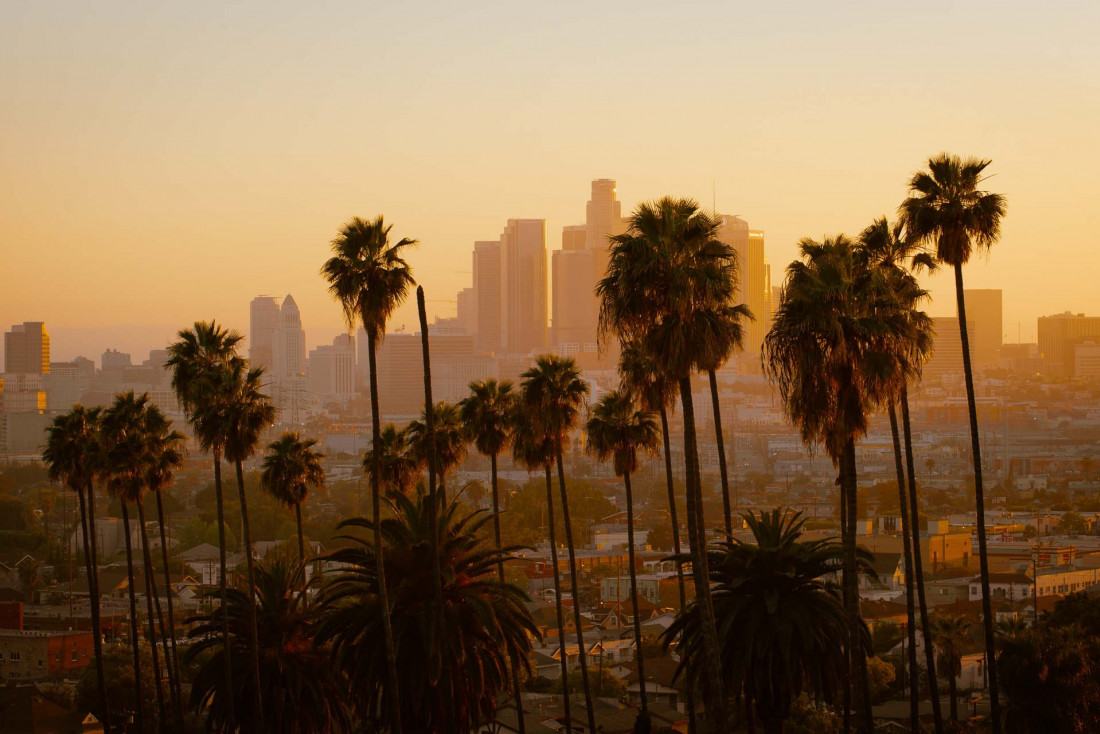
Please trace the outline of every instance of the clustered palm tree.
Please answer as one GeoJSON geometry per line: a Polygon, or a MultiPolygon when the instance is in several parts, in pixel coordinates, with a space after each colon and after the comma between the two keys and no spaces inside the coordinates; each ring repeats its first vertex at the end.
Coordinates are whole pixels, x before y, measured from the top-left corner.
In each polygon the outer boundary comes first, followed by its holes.
{"type": "Polygon", "coordinates": [[[308,498],[311,487],[317,488],[325,486],[325,474],[321,461],[323,454],[312,449],[317,443],[317,439],[302,439],[296,430],[285,433],[276,441],[269,444],[263,462],[261,481],[263,488],[282,504],[295,509],[299,552],[299,562],[304,564],[306,559],[302,523],[301,505],[308,498]]]}

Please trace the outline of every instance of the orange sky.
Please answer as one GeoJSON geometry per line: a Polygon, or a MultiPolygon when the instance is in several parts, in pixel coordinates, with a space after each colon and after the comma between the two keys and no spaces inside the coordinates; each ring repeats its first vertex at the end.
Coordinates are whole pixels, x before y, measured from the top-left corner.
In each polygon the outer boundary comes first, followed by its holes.
{"type": "MultiPolygon", "coordinates": [[[[132,351],[138,359],[194,319],[213,317],[246,331],[249,299],[256,294],[295,295],[312,345],[332,338],[341,323],[318,272],[338,225],[352,215],[386,214],[396,231],[424,243],[410,260],[436,314],[453,314],[455,291],[469,284],[471,242],[496,237],[508,217],[546,217],[551,248],[560,246],[561,226],[582,222],[591,178],[615,177],[625,211],[641,200],[668,194],[694,196],[710,205],[713,180],[720,212],[739,214],[766,232],[768,255],[777,277],[801,236],[858,231],[877,215],[891,214],[905,193],[906,176],[941,149],[993,158],[991,187],[1007,195],[1010,207],[1001,244],[966,270],[968,286],[1004,288],[1007,339],[1034,338],[1036,316],[1066,310],[1099,313],[1096,198],[1100,119],[1100,4],[1070,1],[1038,12],[1023,3],[926,3],[901,9],[879,3],[785,4],[784,9],[736,9],[729,3],[561,3],[525,8],[504,4],[429,4],[380,10],[339,3],[151,8],[143,4],[6,4],[0,13],[0,325],[44,319],[53,337],[54,358],[97,357],[106,346],[132,351]]],[[[933,313],[951,313],[952,283],[935,281],[933,313]]],[[[406,308],[395,320],[412,326],[416,315],[406,308]]]]}

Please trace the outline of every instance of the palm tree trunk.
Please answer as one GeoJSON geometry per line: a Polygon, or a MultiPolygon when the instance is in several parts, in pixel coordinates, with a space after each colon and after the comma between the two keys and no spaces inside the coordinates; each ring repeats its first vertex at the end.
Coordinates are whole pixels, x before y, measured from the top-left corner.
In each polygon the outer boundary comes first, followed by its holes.
{"type": "MultiPolygon", "coordinates": [[[[376,571],[383,625],[384,641],[387,663],[388,690],[386,698],[390,700],[393,721],[392,730],[395,734],[402,734],[402,715],[390,605],[384,566],[381,530],[381,498],[378,478],[381,470],[380,461],[381,457],[377,450],[372,450],[374,464],[371,476],[372,508],[374,523],[374,536],[376,571]]],[[[372,449],[377,449],[381,442],[380,436],[381,432],[376,357],[376,337],[372,330],[368,330],[369,387],[370,391],[372,416],[372,449]]]]}
{"type": "Polygon", "coordinates": [[[959,721],[958,714],[957,678],[950,672],[948,674],[948,682],[950,698],[950,716],[952,721],[956,723],[959,721]]]}
{"type": "MultiPolygon", "coordinates": [[[[227,583],[228,570],[227,561],[227,544],[224,517],[224,501],[221,472],[221,449],[215,449],[213,456],[217,519],[218,525],[220,570],[219,575],[219,586],[222,622],[223,626],[223,650],[226,690],[235,691],[232,680],[231,641],[228,608],[227,583]]],[[[227,721],[236,721],[232,696],[227,696],[226,700],[227,710],[227,721]]]]}
{"type": "Polygon", "coordinates": [[[165,651],[166,663],[169,673],[169,682],[173,689],[173,694],[177,719],[182,728],[183,712],[182,691],[178,655],[171,576],[168,556],[166,531],[161,493],[156,491],[156,500],[166,594],[168,617],[168,632],[165,642],[165,651]],[[169,639],[171,644],[171,652],[169,652],[169,639]]]}
{"type": "Polygon", "coordinates": [[[943,734],[943,721],[932,639],[930,618],[925,591],[921,550],[919,506],[916,495],[916,479],[907,388],[903,386],[901,393],[902,422],[909,489],[910,517],[911,524],[915,583],[920,614],[923,645],[925,652],[925,661],[936,734],[943,734]]]}
{"type": "MultiPolygon", "coordinates": [[[[148,542],[143,501],[139,499],[137,503],[142,549],[143,574],[145,586],[149,636],[155,685],[158,719],[159,725],[162,729],[167,726],[167,716],[162,679],[162,674],[156,631],[156,621],[161,618],[159,599],[157,593],[148,542]],[[157,608],[154,614],[154,603],[157,608]]],[[[162,623],[161,643],[165,640],[162,623]]]]}
{"type": "Polygon", "coordinates": [[[731,502],[724,443],[717,383],[715,371],[711,368],[708,372],[713,409],[713,416],[718,455],[726,535],[732,535],[732,517],[731,502]]]}
{"type": "Polygon", "coordinates": [[[252,659],[252,673],[255,681],[254,692],[256,711],[256,731],[263,731],[263,709],[261,685],[257,609],[255,579],[250,523],[248,515],[242,460],[239,458],[234,462],[240,503],[244,547],[248,579],[249,621],[251,630],[250,643],[250,652],[252,659]]]}
{"type": "Polygon", "coordinates": [[[913,561],[909,522],[908,500],[904,474],[896,408],[892,400],[889,407],[889,414],[895,461],[895,466],[899,495],[899,504],[903,542],[903,557],[906,571],[905,576],[907,616],[908,656],[907,661],[909,676],[910,698],[910,729],[915,732],[919,730],[919,689],[917,673],[917,664],[914,592],[913,561]]]}
{"type": "Polygon", "coordinates": [[[545,465],[545,476],[547,499],[547,511],[551,557],[555,595],[556,616],[559,634],[559,652],[563,693],[564,714],[566,731],[572,732],[571,701],[568,684],[567,648],[566,644],[564,616],[562,607],[561,588],[556,541],[553,494],[550,462],[545,465]]]}
{"type": "Polygon", "coordinates": [[[637,575],[635,553],[633,497],[629,471],[623,475],[626,494],[628,534],[628,554],[632,604],[633,608],[633,625],[635,638],[637,667],[640,687],[641,716],[648,717],[648,711],[646,687],[646,678],[644,670],[644,658],[642,652],[641,624],[638,606],[637,575]]]}
{"type": "Polygon", "coordinates": [[[105,676],[102,646],[102,632],[98,580],[98,557],[96,551],[96,540],[94,536],[94,486],[89,482],[86,490],[88,495],[87,504],[89,509],[85,510],[86,500],[84,491],[77,490],[79,501],[87,577],[88,581],[93,638],[93,646],[97,671],[97,685],[103,716],[104,730],[110,732],[110,711],[105,676]]]}
{"type": "Polygon", "coordinates": [[[562,448],[558,446],[556,452],[556,459],[564,525],[569,562],[570,581],[573,594],[573,611],[578,647],[578,657],[581,673],[589,730],[596,731],[595,716],[588,673],[580,607],[580,588],[578,582],[574,543],[566,485],[564,477],[562,448]]]}
{"type": "Polygon", "coordinates": [[[135,677],[134,681],[135,695],[135,723],[139,732],[145,732],[144,722],[142,681],[137,616],[137,609],[132,550],[130,532],[129,514],[126,502],[121,501],[122,510],[128,575],[128,582],[130,613],[130,631],[135,677]]]}
{"type": "Polygon", "coordinates": [[[701,485],[698,473],[698,458],[693,404],[690,377],[686,376],[678,380],[684,416],[685,463],[687,468],[686,494],[690,551],[692,560],[692,572],[696,593],[696,604],[700,607],[706,646],[704,665],[706,686],[704,697],[707,713],[708,730],[714,734],[724,734],[728,729],[728,719],[718,641],[710,587],[705,529],[701,521],[701,485]]]}
{"type": "MultiPolygon", "coordinates": [[[[497,469],[497,456],[494,452],[490,457],[491,463],[491,485],[495,542],[497,551],[501,552],[502,544],[500,521],[500,508],[497,469]]],[[[525,734],[526,730],[523,716],[522,693],[519,678],[519,664],[514,654],[511,659],[512,684],[514,691],[519,734],[525,734]]],[[[498,578],[501,584],[505,583],[503,558],[498,564],[498,578]]]]}
{"type": "Polygon", "coordinates": [[[304,573],[304,562],[305,558],[304,551],[304,543],[302,526],[301,503],[296,501],[295,506],[296,520],[298,535],[298,541],[300,561],[303,567],[303,575],[304,573]]]}
{"type": "Polygon", "coordinates": [[[857,498],[857,483],[855,457],[855,440],[849,439],[845,444],[841,460],[841,489],[844,497],[846,530],[843,538],[844,552],[843,574],[844,598],[849,625],[849,679],[852,690],[852,706],[856,715],[854,721],[856,730],[862,733],[871,731],[872,724],[865,689],[866,678],[865,673],[866,656],[863,646],[862,625],[859,608],[858,571],[856,544],[857,498]]]}
{"type": "MultiPolygon", "coordinates": [[[[662,405],[660,409],[667,492],[668,496],[670,520],[672,527],[673,552],[678,555],[681,551],[680,540],[680,534],[673,476],[669,427],[666,407],[662,405]]],[[[693,690],[693,675],[684,675],[689,722],[689,734],[695,734],[696,730],[695,704],[693,690]]],[[[681,563],[677,563],[677,577],[681,614],[687,605],[685,580],[683,568],[681,563]]]]}
{"type": "Polygon", "coordinates": [[[958,314],[969,415],[974,471],[976,516],[979,551],[979,557],[988,680],[990,693],[991,720],[993,734],[999,734],[1001,729],[994,627],[995,620],[992,612],[985,519],[984,494],[980,442],[966,318],[962,265],[958,262],[954,267],[958,314]]]}

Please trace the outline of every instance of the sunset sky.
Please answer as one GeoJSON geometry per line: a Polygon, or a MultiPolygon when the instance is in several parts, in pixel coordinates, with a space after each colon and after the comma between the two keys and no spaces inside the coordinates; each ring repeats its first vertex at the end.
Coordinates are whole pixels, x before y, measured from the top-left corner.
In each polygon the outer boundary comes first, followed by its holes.
{"type": "MultiPolygon", "coordinates": [[[[857,232],[877,216],[894,213],[909,175],[939,150],[992,158],[990,187],[1009,199],[1003,240],[966,269],[967,286],[1004,288],[1006,340],[1033,340],[1036,316],[1064,310],[1100,314],[1097,170],[1100,166],[1100,2],[761,3],[361,3],[121,3],[6,2],[0,8],[0,325],[45,320],[56,358],[97,357],[107,346],[133,352],[137,362],[195,319],[217,319],[246,332],[252,296],[294,294],[311,344],[330,341],[342,324],[318,271],[339,224],[351,216],[385,214],[397,234],[422,241],[410,261],[436,315],[453,315],[455,291],[468,285],[473,240],[497,238],[509,216],[547,218],[549,248],[560,248],[561,226],[583,222],[590,179],[615,178],[624,209],[665,194],[692,196],[710,207],[714,182],[717,208],[764,230],[775,284],[801,236],[857,232]]],[[[953,282],[934,279],[932,314],[953,313],[953,282]]],[[[416,313],[408,306],[393,321],[413,327],[416,313]]]]}

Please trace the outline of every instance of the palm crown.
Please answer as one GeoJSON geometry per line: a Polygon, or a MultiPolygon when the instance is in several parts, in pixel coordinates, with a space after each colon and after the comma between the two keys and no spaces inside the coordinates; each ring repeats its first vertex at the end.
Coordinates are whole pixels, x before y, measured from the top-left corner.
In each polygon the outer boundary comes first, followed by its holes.
{"type": "Polygon", "coordinates": [[[648,411],[636,409],[634,400],[629,393],[616,390],[608,393],[597,402],[586,425],[588,451],[602,461],[612,458],[616,474],[620,476],[632,473],[637,469],[637,450],[653,450],[660,440],[660,432],[654,414],[648,411]]]}
{"type": "Polygon", "coordinates": [[[49,478],[56,482],[62,482],[74,491],[83,492],[94,477],[94,456],[101,411],[98,407],[88,408],[78,404],[69,413],[55,417],[47,429],[47,441],[42,457],[47,466],[49,478]]]}
{"type": "Polygon", "coordinates": [[[262,464],[261,481],[262,485],[276,500],[287,506],[294,506],[302,503],[307,499],[310,487],[319,487],[324,485],[325,473],[321,463],[322,454],[312,449],[317,443],[317,439],[301,439],[297,431],[285,432],[278,440],[269,444],[262,464]]]}
{"type": "Polygon", "coordinates": [[[542,355],[537,358],[534,366],[523,373],[521,380],[522,394],[520,399],[527,419],[535,424],[537,432],[547,437],[554,443],[555,449],[560,451],[569,432],[578,424],[580,408],[589,392],[589,387],[581,378],[580,372],[572,358],[549,355],[542,355]]]}
{"type": "Polygon", "coordinates": [[[414,453],[406,430],[399,430],[391,423],[381,430],[378,450],[373,448],[365,452],[362,464],[365,471],[373,475],[376,458],[378,463],[378,475],[377,479],[379,486],[389,493],[406,494],[412,491],[420,474],[420,464],[414,453]]]}
{"type": "Polygon", "coordinates": [[[506,448],[511,435],[511,413],[516,399],[512,382],[507,380],[499,382],[493,378],[470,383],[471,394],[459,403],[460,415],[479,452],[486,456],[497,455],[506,448]]]}
{"type": "MultiPolygon", "coordinates": [[[[466,455],[468,440],[465,426],[462,420],[458,406],[444,401],[439,401],[434,406],[432,416],[433,420],[432,433],[434,437],[434,452],[438,470],[441,476],[462,462],[466,455]]],[[[426,423],[426,411],[422,411],[421,419],[411,421],[405,430],[410,447],[420,466],[426,466],[431,456],[426,423]]]]}

